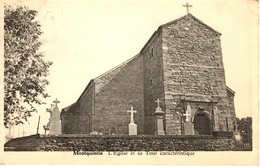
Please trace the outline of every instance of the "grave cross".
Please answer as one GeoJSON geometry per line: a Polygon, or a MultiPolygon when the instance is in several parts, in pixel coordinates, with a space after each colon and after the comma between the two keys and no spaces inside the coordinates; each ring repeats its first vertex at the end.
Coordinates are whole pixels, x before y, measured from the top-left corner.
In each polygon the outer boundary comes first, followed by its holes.
{"type": "Polygon", "coordinates": [[[137,113],[137,111],[132,109],[134,108],[132,107],[131,106],[131,110],[127,110],[127,113],[129,113],[130,111],[131,115],[131,119],[130,123],[134,123],[133,113],[137,113]]]}
{"type": "Polygon", "coordinates": [[[61,102],[57,100],[59,99],[55,98],[57,99],[52,102],[56,104],[55,105],[56,107],[58,103],[59,103],[61,102]]]}
{"type": "Polygon", "coordinates": [[[191,114],[189,114],[186,110],[186,113],[182,115],[185,116],[186,116],[186,122],[189,122],[189,116],[191,116],[191,114]]]}
{"type": "Polygon", "coordinates": [[[186,7],[187,11],[187,14],[189,14],[189,7],[192,7],[192,5],[189,5],[188,2],[184,5],[181,6],[186,7]]]}
{"type": "Polygon", "coordinates": [[[157,108],[160,108],[160,104],[161,100],[160,102],[159,98],[155,101],[157,104],[157,108]]]}

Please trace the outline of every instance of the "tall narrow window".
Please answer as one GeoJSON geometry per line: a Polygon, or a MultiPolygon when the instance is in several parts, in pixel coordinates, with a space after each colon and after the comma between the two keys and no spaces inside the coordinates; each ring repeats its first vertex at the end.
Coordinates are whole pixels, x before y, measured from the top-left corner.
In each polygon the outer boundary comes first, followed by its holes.
{"type": "Polygon", "coordinates": [[[153,56],[153,48],[151,48],[150,53],[149,52],[150,60],[153,56]]]}
{"type": "Polygon", "coordinates": [[[150,80],[150,84],[152,87],[153,83],[153,80],[151,78],[150,80]]]}

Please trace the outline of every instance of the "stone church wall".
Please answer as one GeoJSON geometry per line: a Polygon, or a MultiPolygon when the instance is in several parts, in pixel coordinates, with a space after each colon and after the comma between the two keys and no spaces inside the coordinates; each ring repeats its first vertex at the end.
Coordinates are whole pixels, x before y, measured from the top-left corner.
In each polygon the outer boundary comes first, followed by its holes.
{"type": "Polygon", "coordinates": [[[80,113],[79,109],[79,105],[76,103],[74,104],[67,109],[69,110],[64,111],[64,109],[62,110],[61,115],[61,123],[62,133],[65,134],[78,134],[82,133],[82,126],[81,121],[82,123],[83,118],[80,113]]]}
{"type": "Polygon", "coordinates": [[[63,109],[61,113],[62,131],[63,134],[89,134],[92,130],[92,120],[93,114],[93,110],[94,104],[93,106],[94,100],[94,85],[92,81],[91,81],[86,88],[83,93],[78,100],[78,101],[67,108],[63,109]]]}
{"type": "Polygon", "coordinates": [[[81,133],[79,134],[89,134],[92,130],[93,132],[93,126],[92,128],[93,123],[93,119],[94,115],[93,110],[94,112],[94,84],[91,80],[85,91],[84,92],[83,96],[78,100],[80,113],[81,118],[80,122],[77,123],[81,125],[81,133]]]}
{"type": "Polygon", "coordinates": [[[228,90],[227,91],[229,102],[229,106],[231,117],[232,119],[233,117],[233,124],[232,122],[233,127],[231,127],[231,130],[235,131],[233,130],[235,130],[236,120],[235,106],[234,103],[234,92],[232,92],[228,90]]]}
{"type": "MultiPolygon", "coordinates": [[[[163,61],[165,98],[166,112],[166,120],[173,120],[168,125],[166,121],[166,130],[167,134],[181,134],[180,125],[180,120],[178,117],[177,108],[181,101],[181,97],[185,96],[189,98],[189,100],[201,102],[210,102],[214,96],[218,102],[215,107],[217,107],[218,122],[215,130],[219,130],[220,128],[226,132],[226,117],[229,117],[229,104],[227,96],[226,87],[224,68],[222,58],[220,39],[220,34],[194,18],[193,16],[189,15],[183,18],[163,26],[162,33],[163,47],[163,61]]],[[[201,104],[202,109],[206,107],[206,105],[201,104]]]]}
{"type": "Polygon", "coordinates": [[[127,113],[127,110],[130,110],[131,105],[138,112],[134,114],[134,120],[137,125],[137,131],[139,135],[143,133],[144,104],[143,95],[143,57],[139,55],[129,62],[100,90],[98,92],[95,96],[95,119],[94,121],[95,131],[98,131],[104,134],[113,134],[111,133],[120,134],[128,134],[128,125],[130,122],[130,113],[127,113]]]}
{"type": "Polygon", "coordinates": [[[145,125],[146,129],[145,134],[154,134],[155,132],[154,127],[155,129],[155,122],[153,114],[154,114],[156,106],[156,99],[159,98],[162,102],[160,107],[164,110],[164,95],[163,76],[163,72],[162,51],[162,46],[161,29],[159,28],[153,35],[141,51],[142,56],[143,54],[144,62],[144,99],[145,121],[145,125]]]}

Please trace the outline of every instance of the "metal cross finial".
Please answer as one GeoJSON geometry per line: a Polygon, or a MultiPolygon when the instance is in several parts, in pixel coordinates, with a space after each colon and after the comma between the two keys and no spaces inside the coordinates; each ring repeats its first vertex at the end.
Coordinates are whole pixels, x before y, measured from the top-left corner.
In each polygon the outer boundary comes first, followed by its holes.
{"type": "Polygon", "coordinates": [[[160,108],[160,104],[161,100],[160,102],[159,98],[155,101],[157,104],[157,108],[160,108]]]}
{"type": "Polygon", "coordinates": [[[59,103],[61,102],[57,100],[59,99],[55,98],[57,99],[52,102],[55,103],[56,107],[58,103],[59,103]]]}
{"type": "Polygon", "coordinates": [[[186,7],[187,11],[187,14],[189,14],[189,7],[192,7],[192,5],[189,5],[188,2],[184,5],[181,6],[186,7]]]}

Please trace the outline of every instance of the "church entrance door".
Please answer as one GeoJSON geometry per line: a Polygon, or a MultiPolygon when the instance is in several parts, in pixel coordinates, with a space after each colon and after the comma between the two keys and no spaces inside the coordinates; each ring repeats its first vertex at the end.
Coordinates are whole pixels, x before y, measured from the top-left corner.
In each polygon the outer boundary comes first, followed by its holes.
{"type": "Polygon", "coordinates": [[[203,113],[199,113],[201,114],[197,114],[194,118],[194,125],[195,133],[197,133],[199,135],[209,135],[211,134],[210,125],[211,125],[210,122],[209,118],[203,113]]]}

